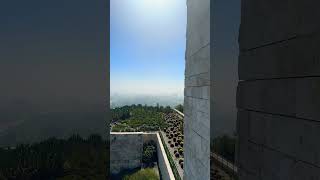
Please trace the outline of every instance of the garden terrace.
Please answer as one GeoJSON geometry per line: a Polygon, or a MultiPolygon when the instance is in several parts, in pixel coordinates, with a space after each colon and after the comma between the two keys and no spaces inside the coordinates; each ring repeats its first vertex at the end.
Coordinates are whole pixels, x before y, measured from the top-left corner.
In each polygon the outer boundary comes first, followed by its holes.
{"type": "Polygon", "coordinates": [[[174,165],[177,170],[180,177],[183,177],[183,173],[184,155],[183,145],[184,141],[183,126],[183,114],[177,111],[172,111],[174,112],[169,113],[164,116],[165,121],[168,126],[166,128],[162,129],[161,133],[164,141],[172,158],[174,162],[174,165]]]}
{"type": "Polygon", "coordinates": [[[125,106],[112,109],[112,115],[111,132],[140,132],[159,131],[160,127],[162,129],[166,127],[167,125],[164,120],[164,115],[173,111],[169,107],[155,106],[157,107],[150,106],[133,105],[129,106],[125,106]]]}

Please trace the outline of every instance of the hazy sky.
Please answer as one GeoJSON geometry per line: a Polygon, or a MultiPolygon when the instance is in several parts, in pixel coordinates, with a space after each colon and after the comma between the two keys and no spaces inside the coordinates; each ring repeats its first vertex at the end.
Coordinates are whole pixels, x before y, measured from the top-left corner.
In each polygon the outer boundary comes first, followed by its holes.
{"type": "Polygon", "coordinates": [[[184,80],[184,72],[185,62],[184,57],[185,53],[186,11],[186,0],[111,0],[111,56],[111,67],[110,71],[111,75],[111,93],[135,93],[152,94],[175,93],[183,94],[184,80]]]}

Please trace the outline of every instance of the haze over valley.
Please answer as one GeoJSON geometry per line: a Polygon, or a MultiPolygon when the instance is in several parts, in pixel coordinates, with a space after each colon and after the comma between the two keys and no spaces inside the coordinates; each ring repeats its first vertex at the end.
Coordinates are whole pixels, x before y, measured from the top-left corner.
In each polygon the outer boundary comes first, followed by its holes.
{"type": "Polygon", "coordinates": [[[160,94],[132,94],[116,93],[112,93],[110,97],[110,107],[112,108],[124,106],[126,105],[139,104],[151,106],[155,106],[158,104],[161,106],[169,106],[173,107],[179,104],[183,104],[183,93],[160,94]]]}

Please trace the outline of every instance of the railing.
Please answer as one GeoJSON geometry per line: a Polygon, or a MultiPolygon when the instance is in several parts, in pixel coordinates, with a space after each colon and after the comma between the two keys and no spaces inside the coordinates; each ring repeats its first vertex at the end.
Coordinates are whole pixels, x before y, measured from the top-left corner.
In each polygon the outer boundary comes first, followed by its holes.
{"type": "MultiPolygon", "coordinates": [[[[238,172],[238,167],[236,166],[231,162],[227,160],[221,156],[217,154],[212,152],[211,155],[212,159],[216,161],[219,166],[227,171],[233,175],[236,175],[238,172]]],[[[184,114],[181,112],[174,108],[172,109],[184,118],[184,114]]]]}
{"type": "Polygon", "coordinates": [[[215,162],[217,162],[218,165],[225,170],[232,174],[233,176],[237,174],[238,170],[237,166],[236,166],[231,162],[227,160],[221,156],[217,154],[212,152],[211,155],[211,156],[215,162]]]}
{"type": "Polygon", "coordinates": [[[174,108],[172,109],[177,112],[177,113],[183,117],[184,117],[184,114],[178,110],[174,108]]]}

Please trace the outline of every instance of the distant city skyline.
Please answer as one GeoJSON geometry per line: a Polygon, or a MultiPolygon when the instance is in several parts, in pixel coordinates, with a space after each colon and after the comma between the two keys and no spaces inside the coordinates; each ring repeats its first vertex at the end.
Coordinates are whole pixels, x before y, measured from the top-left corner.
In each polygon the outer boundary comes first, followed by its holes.
{"type": "Polygon", "coordinates": [[[184,86],[185,53],[186,33],[186,4],[185,0],[134,0],[111,0],[111,58],[110,81],[111,94],[117,93],[117,94],[162,95],[169,95],[176,94],[182,97],[184,86]]]}

